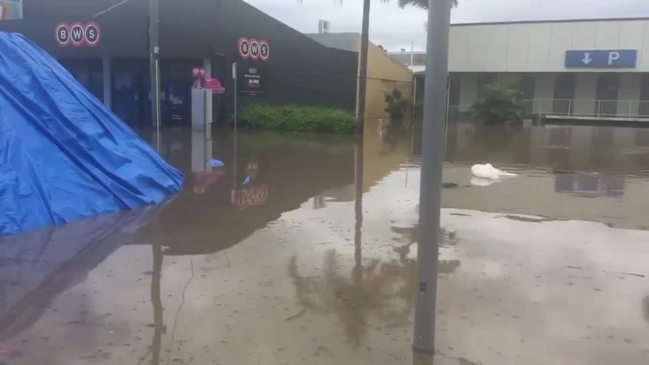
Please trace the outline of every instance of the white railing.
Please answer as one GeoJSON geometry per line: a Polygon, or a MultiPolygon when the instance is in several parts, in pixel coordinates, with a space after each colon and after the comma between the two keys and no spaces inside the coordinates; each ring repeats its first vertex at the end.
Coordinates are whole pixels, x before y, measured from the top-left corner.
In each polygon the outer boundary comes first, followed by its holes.
{"type": "Polygon", "coordinates": [[[549,115],[594,117],[603,118],[607,117],[632,119],[643,118],[649,118],[649,101],[629,100],[606,100],[584,99],[530,99],[523,101],[523,106],[524,110],[527,115],[549,115]]]}

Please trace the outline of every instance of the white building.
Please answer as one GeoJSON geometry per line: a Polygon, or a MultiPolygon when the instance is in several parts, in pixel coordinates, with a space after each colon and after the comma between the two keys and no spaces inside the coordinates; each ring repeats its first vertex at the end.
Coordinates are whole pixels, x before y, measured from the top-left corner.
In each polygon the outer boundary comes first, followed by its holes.
{"type": "MultiPolygon", "coordinates": [[[[632,19],[614,19],[466,24],[453,25],[450,33],[449,68],[451,75],[450,105],[462,112],[468,112],[476,99],[479,89],[484,85],[495,81],[517,83],[525,95],[528,111],[552,117],[596,117],[635,119],[649,118],[649,18],[632,19]]],[[[410,64],[410,53],[402,53],[395,56],[415,68],[422,65],[410,64]]],[[[419,96],[423,95],[423,82],[419,82],[419,96]]],[[[421,62],[421,57],[411,58],[421,62]]],[[[418,76],[423,78],[423,70],[418,76]]]]}

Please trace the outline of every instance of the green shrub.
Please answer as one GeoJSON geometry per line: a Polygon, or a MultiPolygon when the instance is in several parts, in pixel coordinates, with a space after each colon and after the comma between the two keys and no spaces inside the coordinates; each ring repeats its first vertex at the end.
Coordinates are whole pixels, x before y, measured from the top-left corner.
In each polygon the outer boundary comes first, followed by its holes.
{"type": "Polygon", "coordinates": [[[395,89],[384,97],[387,105],[385,111],[389,113],[391,121],[399,124],[403,121],[406,114],[411,105],[411,101],[403,97],[402,91],[395,89]]]}
{"type": "Polygon", "coordinates": [[[498,84],[488,84],[482,88],[479,92],[477,100],[473,107],[473,112],[477,118],[487,123],[512,121],[521,120],[523,113],[523,105],[522,107],[523,94],[520,90],[506,85],[498,84]]]}
{"type": "Polygon", "coordinates": [[[323,132],[350,133],[355,130],[355,118],[352,113],[339,109],[323,107],[310,107],[291,105],[277,105],[249,104],[243,109],[240,119],[240,125],[252,129],[304,132],[323,132]]]}

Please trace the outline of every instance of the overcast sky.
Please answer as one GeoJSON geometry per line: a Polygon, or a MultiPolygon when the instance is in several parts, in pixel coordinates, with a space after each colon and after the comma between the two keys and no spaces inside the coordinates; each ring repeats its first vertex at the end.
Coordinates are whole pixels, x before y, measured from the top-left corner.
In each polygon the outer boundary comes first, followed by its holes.
{"type": "MultiPolygon", "coordinates": [[[[453,11],[453,23],[532,20],[620,17],[634,17],[649,16],[649,0],[460,0],[461,5],[453,11]]],[[[289,25],[303,32],[317,32],[318,19],[325,19],[331,22],[333,32],[359,32],[362,18],[362,0],[344,0],[341,6],[337,0],[304,0],[301,6],[297,0],[243,0],[289,25]]],[[[370,37],[373,42],[395,51],[404,48],[410,49],[410,43],[414,41],[416,50],[423,50],[425,46],[425,26],[427,15],[425,10],[414,8],[399,9],[396,5],[397,0],[392,0],[392,4],[385,4],[378,0],[373,0],[370,37]]]]}

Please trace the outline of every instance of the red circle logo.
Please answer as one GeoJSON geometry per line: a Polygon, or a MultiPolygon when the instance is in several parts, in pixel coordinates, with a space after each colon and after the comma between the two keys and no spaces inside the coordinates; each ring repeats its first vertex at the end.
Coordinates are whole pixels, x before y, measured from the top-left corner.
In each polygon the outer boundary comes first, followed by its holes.
{"type": "Polygon", "coordinates": [[[68,24],[66,23],[60,23],[56,25],[55,30],[55,37],[57,42],[59,46],[64,47],[68,46],[71,40],[70,32],[70,28],[68,24]]]}
{"type": "Polygon", "coordinates": [[[260,46],[259,42],[255,39],[251,39],[250,42],[250,55],[251,59],[255,60],[259,59],[260,55],[260,46]]]}
{"type": "Polygon", "coordinates": [[[259,42],[259,55],[261,60],[266,61],[269,59],[270,55],[270,47],[269,43],[265,40],[263,40],[259,42]]]}
{"type": "Polygon", "coordinates": [[[84,32],[84,42],[87,46],[94,47],[98,45],[101,39],[101,29],[97,23],[93,22],[90,22],[85,25],[84,32]]]}
{"type": "Polygon", "coordinates": [[[80,23],[73,23],[72,25],[71,23],[69,30],[70,34],[70,38],[73,46],[78,47],[82,46],[85,41],[85,30],[84,26],[80,23]]]}
{"type": "Polygon", "coordinates": [[[246,38],[243,37],[239,39],[238,44],[238,50],[239,54],[242,59],[248,59],[250,56],[250,41],[246,38]]]}

